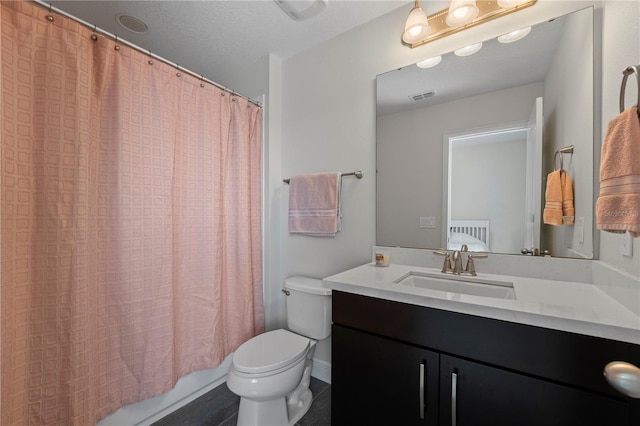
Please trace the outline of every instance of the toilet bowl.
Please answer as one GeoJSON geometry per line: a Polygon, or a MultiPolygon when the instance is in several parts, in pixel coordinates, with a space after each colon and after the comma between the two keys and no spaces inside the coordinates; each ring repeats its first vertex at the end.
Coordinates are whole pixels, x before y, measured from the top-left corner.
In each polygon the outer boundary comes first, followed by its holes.
{"type": "Polygon", "coordinates": [[[309,387],[315,349],[317,340],[327,338],[330,334],[331,302],[330,290],[322,288],[321,281],[303,277],[293,277],[285,281],[285,292],[287,299],[288,326],[292,331],[281,329],[270,331],[254,337],[241,345],[234,354],[231,367],[227,379],[227,387],[240,398],[237,426],[281,426],[294,425],[310,408],[312,401],[312,394],[309,387]]]}

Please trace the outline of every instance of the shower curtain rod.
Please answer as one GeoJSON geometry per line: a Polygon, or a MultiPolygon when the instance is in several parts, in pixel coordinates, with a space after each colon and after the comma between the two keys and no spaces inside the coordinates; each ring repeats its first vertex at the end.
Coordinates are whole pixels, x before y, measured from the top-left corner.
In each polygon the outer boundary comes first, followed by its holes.
{"type": "Polygon", "coordinates": [[[52,6],[52,5],[41,0],[27,0],[47,10],[68,18],[92,30],[96,33],[100,34],[140,52],[152,58],[170,65],[180,71],[190,75],[202,81],[213,85],[231,94],[231,95],[240,97],[254,104],[259,107],[262,107],[261,103],[251,99],[202,76],[194,72],[184,68],[170,61],[136,45],[124,39],[119,38],[118,36],[89,23],[58,8],[52,6]]]}

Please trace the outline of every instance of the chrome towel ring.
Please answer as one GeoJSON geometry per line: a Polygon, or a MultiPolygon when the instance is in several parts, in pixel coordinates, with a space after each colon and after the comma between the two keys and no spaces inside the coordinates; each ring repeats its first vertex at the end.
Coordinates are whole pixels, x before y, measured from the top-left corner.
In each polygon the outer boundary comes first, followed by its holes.
{"type": "Polygon", "coordinates": [[[570,145],[556,150],[554,154],[554,171],[559,169],[557,167],[557,161],[559,157],[560,162],[560,166],[559,170],[563,172],[563,154],[573,154],[574,150],[574,145],[570,145]]]}
{"type": "Polygon", "coordinates": [[[625,107],[625,103],[624,101],[627,79],[631,74],[635,73],[638,91],[637,102],[636,106],[637,106],[639,116],[640,114],[640,65],[634,65],[626,68],[623,72],[624,77],[623,77],[620,94],[620,114],[624,111],[625,107]]]}

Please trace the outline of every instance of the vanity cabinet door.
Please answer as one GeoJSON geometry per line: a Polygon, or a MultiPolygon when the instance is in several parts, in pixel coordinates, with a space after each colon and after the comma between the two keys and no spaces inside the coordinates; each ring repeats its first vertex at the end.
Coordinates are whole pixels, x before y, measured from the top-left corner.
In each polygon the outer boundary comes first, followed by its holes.
{"type": "Polygon", "coordinates": [[[404,425],[438,425],[438,379],[439,355],[433,352],[385,338],[333,324],[332,332],[332,425],[404,425]]]}
{"type": "Polygon", "coordinates": [[[607,397],[477,363],[468,361],[445,355],[440,356],[440,415],[441,425],[470,426],[484,425],[501,426],[544,426],[625,425],[632,424],[629,406],[622,401],[607,397]]]}

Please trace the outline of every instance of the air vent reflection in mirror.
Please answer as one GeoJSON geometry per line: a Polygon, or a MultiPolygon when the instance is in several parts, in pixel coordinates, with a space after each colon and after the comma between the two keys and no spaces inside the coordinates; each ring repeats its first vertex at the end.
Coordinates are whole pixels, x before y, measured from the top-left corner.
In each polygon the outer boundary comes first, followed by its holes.
{"type": "Polygon", "coordinates": [[[436,95],[436,94],[435,90],[431,90],[429,91],[423,92],[416,94],[410,95],[409,98],[413,101],[421,101],[432,97],[436,95]]]}

